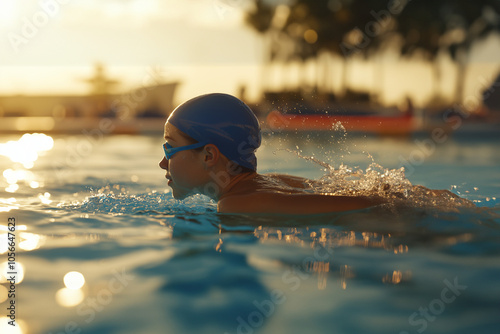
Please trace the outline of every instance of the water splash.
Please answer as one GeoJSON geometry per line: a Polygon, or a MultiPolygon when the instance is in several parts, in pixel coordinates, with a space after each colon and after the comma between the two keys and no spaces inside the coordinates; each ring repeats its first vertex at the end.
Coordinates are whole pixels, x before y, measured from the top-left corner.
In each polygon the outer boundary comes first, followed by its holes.
{"type": "Polygon", "coordinates": [[[313,156],[303,156],[300,152],[292,150],[293,149],[277,149],[280,150],[285,150],[296,155],[300,158],[310,161],[319,165],[325,168],[325,170],[333,170],[334,168],[329,164],[318,159],[313,156]]]}
{"type": "MultiPolygon", "coordinates": [[[[189,213],[193,214],[210,213],[216,212],[216,204],[205,196],[201,195],[194,195],[182,201],[177,200],[173,198],[171,193],[159,193],[155,191],[142,194],[130,194],[122,187],[121,192],[117,194],[111,191],[102,191],[87,197],[81,202],[74,202],[70,204],[65,204],[59,205],[72,210],[88,213],[106,213],[119,215],[124,214],[178,214],[189,213]]],[[[110,187],[100,189],[109,189],[110,187]]]]}
{"type": "MultiPolygon", "coordinates": [[[[415,186],[405,177],[405,168],[391,169],[386,168],[374,162],[371,163],[366,170],[359,168],[353,168],[346,165],[342,164],[337,169],[328,163],[320,160],[312,156],[304,156],[300,153],[290,149],[285,149],[301,158],[310,161],[322,167],[326,174],[318,180],[314,180],[309,182],[312,192],[341,196],[375,196],[385,198],[392,204],[400,206],[401,205],[420,208],[438,207],[445,210],[453,210],[462,207],[471,208],[475,207],[474,203],[455,194],[447,190],[434,190],[426,188],[422,186],[415,186]]],[[[373,162],[373,157],[369,156],[373,162]]]]}

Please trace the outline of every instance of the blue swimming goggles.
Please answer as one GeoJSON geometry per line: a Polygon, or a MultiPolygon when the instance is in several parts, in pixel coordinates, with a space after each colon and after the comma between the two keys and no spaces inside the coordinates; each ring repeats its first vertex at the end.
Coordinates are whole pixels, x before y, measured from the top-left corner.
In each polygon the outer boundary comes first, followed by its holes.
{"type": "Polygon", "coordinates": [[[174,148],[166,142],[163,145],[163,147],[165,154],[166,159],[169,160],[176,153],[181,151],[194,149],[202,147],[208,144],[207,142],[203,142],[190,145],[183,146],[174,148]]]}

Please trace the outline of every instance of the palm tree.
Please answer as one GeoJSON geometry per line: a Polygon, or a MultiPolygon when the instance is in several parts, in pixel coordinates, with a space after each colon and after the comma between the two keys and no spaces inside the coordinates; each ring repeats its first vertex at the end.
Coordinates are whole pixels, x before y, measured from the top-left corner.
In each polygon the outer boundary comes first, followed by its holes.
{"type": "MultiPolygon", "coordinates": [[[[450,0],[432,1],[412,1],[397,18],[397,25],[396,32],[404,38],[401,50],[402,55],[411,56],[416,50],[423,51],[427,59],[431,61],[435,60],[440,51],[446,51],[457,64],[457,84],[455,90],[455,102],[461,102],[463,97],[463,85],[465,80],[467,61],[467,56],[475,43],[484,38],[494,31],[500,31],[500,1],[494,0],[469,1],[465,0],[450,0]]],[[[440,81],[440,72],[438,66],[434,63],[435,80],[440,81]]]]}
{"type": "MultiPolygon", "coordinates": [[[[435,61],[441,51],[447,52],[457,64],[458,74],[455,100],[459,103],[462,99],[463,85],[466,69],[467,55],[476,42],[495,31],[500,33],[500,0],[426,0],[399,2],[405,5],[396,13],[389,10],[387,0],[294,0],[285,5],[263,0],[255,0],[254,10],[247,13],[247,23],[261,33],[274,36],[267,52],[269,62],[277,60],[287,62],[297,58],[303,61],[316,58],[323,52],[344,56],[344,87],[347,64],[352,54],[358,54],[368,58],[387,46],[391,40],[400,39],[400,55],[411,57],[418,51],[429,61],[435,61]],[[288,12],[286,19],[277,20],[276,14],[283,13],[283,6],[287,6],[288,12]]],[[[440,69],[434,62],[435,83],[440,81],[440,69]]]]}

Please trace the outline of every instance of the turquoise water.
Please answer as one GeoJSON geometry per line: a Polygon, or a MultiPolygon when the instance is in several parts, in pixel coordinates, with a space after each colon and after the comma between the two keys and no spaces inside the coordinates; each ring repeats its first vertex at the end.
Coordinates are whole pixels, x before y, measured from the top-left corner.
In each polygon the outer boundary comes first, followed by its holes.
{"type": "Polygon", "coordinates": [[[418,138],[375,138],[305,134],[299,137],[281,134],[266,137],[258,155],[260,172],[280,172],[318,179],[325,175],[325,167],[333,166],[333,174],[323,179],[323,186],[337,187],[327,182],[351,182],[356,188],[369,181],[396,185],[402,183],[399,167],[406,166],[408,182],[436,189],[448,189],[475,203],[478,207],[472,208],[442,199],[431,205],[422,205],[423,198],[408,198],[405,206],[385,210],[379,208],[353,212],[298,217],[283,215],[217,215],[215,204],[200,195],[180,202],[173,199],[158,164],[162,154],[160,134],[156,137],[140,136],[70,136],[36,137],[0,136],[0,222],[1,226],[0,265],[8,260],[5,242],[8,217],[16,218],[16,328],[6,324],[9,284],[3,279],[0,291],[1,333],[358,333],[499,333],[500,261],[500,153],[497,139],[448,138],[444,143],[433,142],[424,135],[418,138]],[[339,177],[339,171],[358,172],[356,177],[339,177]],[[299,157],[296,153],[328,163],[321,165],[299,157]]]}

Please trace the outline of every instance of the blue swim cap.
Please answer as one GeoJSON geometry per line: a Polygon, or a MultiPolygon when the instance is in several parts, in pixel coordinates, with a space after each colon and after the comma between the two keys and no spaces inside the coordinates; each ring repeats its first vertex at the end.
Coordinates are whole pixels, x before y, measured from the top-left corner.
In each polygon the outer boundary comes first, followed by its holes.
{"type": "Polygon", "coordinates": [[[247,105],[236,97],[227,94],[215,93],[196,97],[180,105],[172,112],[167,121],[184,133],[199,142],[208,142],[217,146],[221,153],[238,165],[251,169],[256,171],[257,163],[255,152],[261,143],[261,133],[259,123],[255,115],[247,105]]]}

